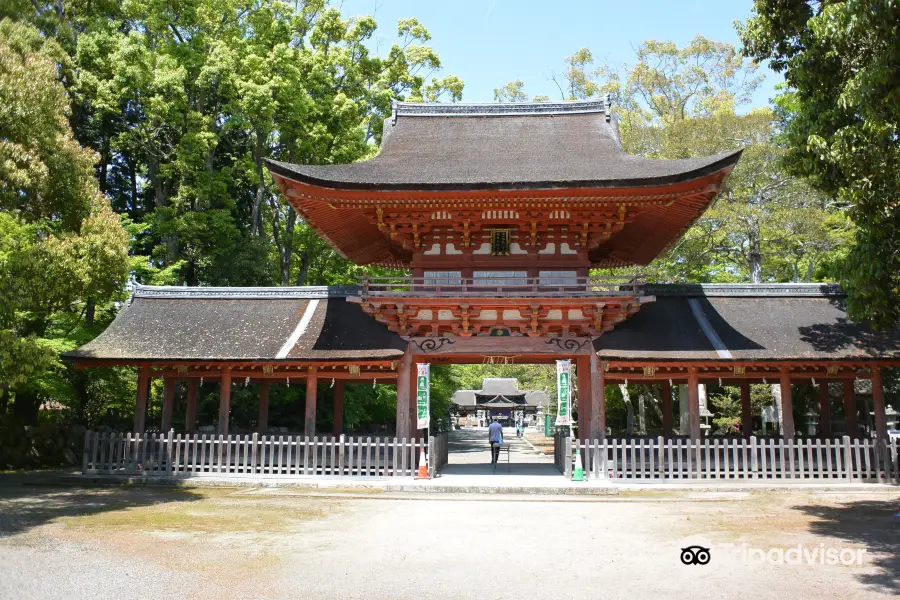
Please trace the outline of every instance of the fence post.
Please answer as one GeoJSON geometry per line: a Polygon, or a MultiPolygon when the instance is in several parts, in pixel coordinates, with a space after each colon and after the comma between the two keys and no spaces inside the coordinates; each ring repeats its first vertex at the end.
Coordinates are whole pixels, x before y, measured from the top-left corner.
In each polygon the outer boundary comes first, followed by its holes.
{"type": "Polygon", "coordinates": [[[166,472],[167,476],[171,476],[173,471],[172,456],[173,458],[172,449],[174,430],[170,429],[167,433],[166,446],[166,462],[167,460],[166,472]]]}
{"type": "Polygon", "coordinates": [[[436,476],[436,470],[435,449],[435,438],[433,435],[428,437],[427,462],[428,470],[429,474],[432,478],[436,476]]]}
{"type": "Polygon", "coordinates": [[[82,474],[85,474],[88,469],[88,464],[90,446],[91,434],[92,434],[91,430],[86,430],[85,433],[82,468],[82,474]]]}
{"type": "Polygon", "coordinates": [[[571,479],[572,473],[572,440],[570,436],[566,436],[565,441],[564,449],[565,465],[565,476],[567,479],[571,479]]]}
{"type": "Polygon", "coordinates": [[[844,453],[846,478],[851,481],[853,472],[853,464],[851,452],[851,439],[848,435],[843,437],[844,453]]]}
{"type": "Polygon", "coordinates": [[[342,477],[344,473],[345,457],[345,435],[341,434],[339,438],[338,461],[338,475],[342,477]]]}

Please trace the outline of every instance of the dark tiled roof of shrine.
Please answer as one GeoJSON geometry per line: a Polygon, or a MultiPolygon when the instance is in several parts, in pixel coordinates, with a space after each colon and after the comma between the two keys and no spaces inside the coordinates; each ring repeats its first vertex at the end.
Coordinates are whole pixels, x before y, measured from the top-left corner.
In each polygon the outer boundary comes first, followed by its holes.
{"type": "Polygon", "coordinates": [[[647,293],[656,295],[656,301],[643,305],[641,311],[595,341],[597,353],[604,359],[673,361],[712,360],[757,361],[792,360],[841,360],[900,359],[900,330],[877,332],[865,325],[850,321],[844,307],[844,296],[837,286],[814,284],[730,284],[726,285],[647,285],[647,293]]]}
{"type": "Polygon", "coordinates": [[[741,152],[731,152],[708,157],[677,160],[657,160],[628,155],[621,149],[615,117],[605,99],[570,102],[479,104],[435,104],[395,103],[393,115],[386,120],[381,152],[371,160],[345,165],[300,165],[268,160],[269,170],[286,178],[316,186],[342,189],[411,190],[545,189],[581,187],[629,187],[672,184],[702,177],[733,166],[741,152]]]}
{"type": "Polygon", "coordinates": [[[345,296],[354,288],[340,287],[255,288],[211,288],[147,287],[139,286],[128,304],[122,308],[114,321],[101,335],[82,347],[63,354],[64,358],[82,361],[98,360],[132,362],[158,360],[288,361],[293,360],[327,361],[336,360],[391,360],[402,356],[406,342],[363,313],[358,304],[347,303],[345,296]]]}

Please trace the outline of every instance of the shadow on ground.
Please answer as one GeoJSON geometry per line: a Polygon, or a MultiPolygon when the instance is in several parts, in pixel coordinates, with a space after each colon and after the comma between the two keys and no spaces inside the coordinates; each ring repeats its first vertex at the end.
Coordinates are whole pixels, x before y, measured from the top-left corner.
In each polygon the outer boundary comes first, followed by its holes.
{"type": "Polygon", "coordinates": [[[56,472],[0,473],[0,539],[23,533],[63,517],[85,516],[137,507],[143,507],[174,502],[194,501],[203,499],[202,495],[188,489],[118,485],[101,487],[72,485],[61,483],[59,478],[70,473],[56,472]]]}
{"type": "Polygon", "coordinates": [[[858,580],[862,583],[895,595],[900,595],[900,500],[894,499],[889,501],[871,500],[850,502],[838,505],[815,505],[795,506],[794,508],[816,519],[809,526],[811,532],[817,535],[826,536],[840,539],[848,543],[866,545],[868,564],[875,568],[876,572],[857,575],[858,580]]]}

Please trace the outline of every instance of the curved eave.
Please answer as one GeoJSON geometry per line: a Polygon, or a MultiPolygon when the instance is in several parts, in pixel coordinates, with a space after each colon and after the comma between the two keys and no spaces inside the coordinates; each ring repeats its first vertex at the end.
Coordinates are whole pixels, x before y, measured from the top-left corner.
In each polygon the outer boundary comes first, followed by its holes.
{"type": "Polygon", "coordinates": [[[306,185],[333,190],[354,190],[380,192],[419,191],[450,192],[508,190],[553,190],[575,188],[630,188],[657,187],[687,182],[734,168],[742,153],[742,149],[714,157],[709,162],[695,168],[659,176],[650,177],[615,179],[599,179],[514,181],[486,182],[376,182],[322,177],[319,173],[324,172],[352,169],[357,165],[364,165],[372,161],[336,166],[299,165],[266,159],[267,166],[272,174],[306,185]]]}

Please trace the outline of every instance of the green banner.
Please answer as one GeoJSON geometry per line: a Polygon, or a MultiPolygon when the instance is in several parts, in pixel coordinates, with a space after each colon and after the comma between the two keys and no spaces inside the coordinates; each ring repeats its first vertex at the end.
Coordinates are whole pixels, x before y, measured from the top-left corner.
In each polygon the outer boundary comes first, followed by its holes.
{"type": "Polygon", "coordinates": [[[557,360],[558,405],[557,414],[555,425],[559,426],[571,425],[570,410],[571,388],[571,362],[568,360],[557,360]]]}
{"type": "Polygon", "coordinates": [[[430,425],[430,365],[418,363],[417,366],[417,389],[416,393],[417,403],[417,429],[427,429],[430,425]]]}

